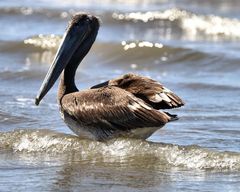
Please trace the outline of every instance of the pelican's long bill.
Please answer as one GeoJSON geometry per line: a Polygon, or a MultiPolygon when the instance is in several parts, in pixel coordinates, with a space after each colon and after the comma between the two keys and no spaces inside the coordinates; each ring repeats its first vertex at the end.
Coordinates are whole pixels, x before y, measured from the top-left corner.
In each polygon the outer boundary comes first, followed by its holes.
{"type": "Polygon", "coordinates": [[[84,40],[89,33],[89,25],[86,23],[85,25],[81,25],[81,26],[76,25],[70,26],[64,36],[61,44],[57,52],[52,64],[49,69],[47,74],[41,86],[38,94],[35,100],[35,104],[38,105],[42,99],[44,97],[54,84],[60,75],[63,70],[68,64],[73,55],[77,49],[81,49],[81,45],[84,40]]]}

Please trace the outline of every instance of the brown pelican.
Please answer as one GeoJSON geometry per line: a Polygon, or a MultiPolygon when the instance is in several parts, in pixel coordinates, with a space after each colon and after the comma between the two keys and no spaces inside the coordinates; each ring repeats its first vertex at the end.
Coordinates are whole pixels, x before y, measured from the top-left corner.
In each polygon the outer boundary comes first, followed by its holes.
{"type": "Polygon", "coordinates": [[[72,131],[81,137],[101,141],[117,137],[128,137],[146,139],[158,129],[162,127],[169,122],[178,119],[176,115],[172,115],[166,112],[159,111],[159,109],[175,108],[184,105],[183,101],[175,94],[158,82],[149,78],[133,74],[127,74],[94,86],[88,90],[78,91],[74,79],[76,70],[78,66],[90,49],[97,35],[99,27],[99,20],[94,16],[86,14],[76,14],[71,20],[52,64],[43,82],[35,101],[37,106],[47,93],[61,74],[61,77],[58,92],[58,102],[60,109],[61,116],[72,131]]]}

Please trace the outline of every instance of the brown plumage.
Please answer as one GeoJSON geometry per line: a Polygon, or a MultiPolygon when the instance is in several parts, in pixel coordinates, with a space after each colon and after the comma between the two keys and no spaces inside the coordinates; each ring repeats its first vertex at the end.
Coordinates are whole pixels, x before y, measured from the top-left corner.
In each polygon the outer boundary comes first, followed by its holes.
{"type": "Polygon", "coordinates": [[[125,90],[133,94],[137,97],[140,98],[153,107],[153,108],[158,109],[168,109],[173,108],[180,107],[184,105],[184,103],[178,96],[158,82],[147,77],[140,76],[135,74],[126,74],[118,78],[110,80],[100,84],[94,86],[91,88],[97,88],[108,85],[111,86],[115,86],[125,90]]]}
{"type": "Polygon", "coordinates": [[[126,137],[130,137],[146,139],[158,129],[164,126],[166,123],[177,119],[177,115],[172,115],[166,112],[158,111],[158,109],[166,109],[178,107],[184,105],[183,101],[175,94],[158,82],[146,77],[133,74],[127,74],[115,79],[110,80],[92,87],[91,89],[80,91],[76,88],[74,80],[75,72],[79,64],[91,47],[96,37],[99,26],[98,18],[85,14],[77,14],[73,19],[68,28],[64,39],[52,65],[43,83],[39,94],[35,100],[37,105],[54,83],[62,71],[58,94],[58,101],[62,117],[68,126],[78,135],[82,137],[101,141],[121,136],[126,137]]]}

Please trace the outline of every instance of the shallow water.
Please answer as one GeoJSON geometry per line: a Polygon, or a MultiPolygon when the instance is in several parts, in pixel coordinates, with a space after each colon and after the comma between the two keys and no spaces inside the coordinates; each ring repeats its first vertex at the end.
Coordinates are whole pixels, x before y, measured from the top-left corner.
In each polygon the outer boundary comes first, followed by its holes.
{"type": "Polygon", "coordinates": [[[127,1],[122,0],[114,1],[105,0],[100,3],[96,1],[56,0],[49,2],[45,0],[30,1],[26,0],[18,1],[0,1],[0,25],[3,26],[0,31],[0,158],[0,191],[194,191],[239,191],[240,147],[239,131],[240,119],[240,106],[239,99],[240,91],[239,78],[240,70],[239,43],[240,39],[239,30],[240,25],[239,2],[234,0],[228,1],[200,1],[184,0],[180,1],[156,0],[143,1],[139,0],[127,1]],[[102,21],[97,41],[77,72],[77,83],[80,89],[87,88],[102,81],[130,72],[149,76],[159,81],[182,97],[187,104],[183,108],[171,110],[179,115],[179,121],[171,123],[158,131],[146,141],[123,139],[112,140],[106,143],[100,143],[79,139],[67,128],[60,118],[56,101],[56,85],[39,106],[34,106],[34,99],[42,81],[58,47],[61,37],[72,14],[79,11],[87,11],[98,15],[102,21]]]}

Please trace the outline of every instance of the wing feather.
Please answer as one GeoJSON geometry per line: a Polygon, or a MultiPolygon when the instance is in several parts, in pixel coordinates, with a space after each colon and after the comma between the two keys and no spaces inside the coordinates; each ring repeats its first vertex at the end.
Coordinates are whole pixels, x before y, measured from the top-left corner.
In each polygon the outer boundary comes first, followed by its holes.
{"type": "Polygon", "coordinates": [[[158,109],[164,109],[175,108],[180,107],[184,105],[184,103],[181,98],[158,82],[147,77],[145,77],[133,74],[127,74],[118,78],[110,80],[100,84],[93,86],[92,89],[106,86],[110,85],[111,86],[115,86],[125,90],[133,94],[137,97],[140,98],[153,107],[153,108],[158,109]]]}
{"type": "Polygon", "coordinates": [[[98,132],[99,138],[103,139],[107,138],[114,133],[115,134],[122,131],[127,131],[138,128],[153,127],[158,127],[162,126],[171,120],[171,116],[166,113],[156,110],[149,106],[142,100],[136,97],[132,94],[122,89],[115,87],[105,87],[97,89],[90,89],[90,90],[73,93],[66,95],[62,98],[61,104],[63,111],[73,117],[81,126],[87,127],[98,128],[98,132]]]}

